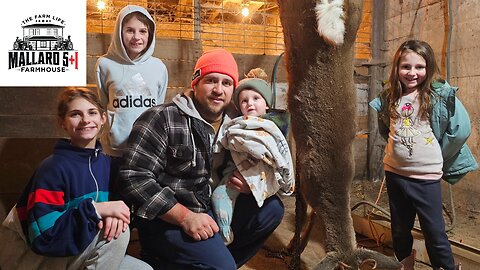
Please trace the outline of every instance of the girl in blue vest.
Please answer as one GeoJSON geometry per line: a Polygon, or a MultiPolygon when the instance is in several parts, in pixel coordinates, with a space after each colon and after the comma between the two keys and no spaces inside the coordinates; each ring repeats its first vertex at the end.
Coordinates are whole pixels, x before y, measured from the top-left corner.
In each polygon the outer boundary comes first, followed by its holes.
{"type": "Polygon", "coordinates": [[[466,109],[456,96],[458,88],[450,86],[447,82],[439,78],[439,70],[434,57],[434,52],[427,42],[416,40],[408,40],[399,47],[395,54],[389,79],[390,86],[369,104],[378,112],[379,131],[387,140],[384,159],[384,167],[390,206],[393,243],[394,251],[397,258],[404,262],[405,269],[413,269],[412,250],[413,238],[411,232],[417,214],[425,240],[426,247],[433,269],[457,270],[446,232],[442,211],[441,182],[442,178],[450,183],[455,183],[468,172],[477,169],[478,165],[466,144],[471,131],[470,119],[466,109]]]}
{"type": "Polygon", "coordinates": [[[153,269],[145,263],[132,257],[124,257],[129,241],[129,233],[130,211],[123,201],[109,201],[110,158],[102,153],[102,149],[97,139],[99,133],[106,120],[106,114],[95,93],[88,89],[80,88],[63,90],[59,97],[57,114],[59,123],[70,139],[60,139],[55,146],[53,154],[41,162],[13,208],[0,228],[0,268],[5,269],[153,269]]]}

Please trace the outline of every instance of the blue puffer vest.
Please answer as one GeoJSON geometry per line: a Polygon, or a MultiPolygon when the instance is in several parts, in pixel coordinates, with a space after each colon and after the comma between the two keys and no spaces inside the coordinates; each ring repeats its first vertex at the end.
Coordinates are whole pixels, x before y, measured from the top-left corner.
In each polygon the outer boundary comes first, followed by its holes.
{"type": "MultiPolygon", "coordinates": [[[[443,179],[453,185],[469,172],[478,169],[478,164],[466,143],[471,131],[471,125],[468,113],[460,100],[456,97],[457,87],[452,87],[445,81],[436,81],[431,84],[433,91],[431,97],[432,102],[430,123],[434,134],[440,145],[442,151],[443,161],[443,179]]],[[[380,134],[387,140],[390,124],[390,118],[387,110],[388,106],[386,99],[386,93],[384,90],[380,95],[368,104],[378,112],[378,122],[380,134]]]]}

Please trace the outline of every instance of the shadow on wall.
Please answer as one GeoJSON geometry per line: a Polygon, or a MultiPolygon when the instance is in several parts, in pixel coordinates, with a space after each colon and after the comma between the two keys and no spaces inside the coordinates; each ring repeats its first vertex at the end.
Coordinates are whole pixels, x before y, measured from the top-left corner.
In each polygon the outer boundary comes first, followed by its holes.
{"type": "Polygon", "coordinates": [[[39,138],[35,139],[15,138],[0,138],[0,221],[2,221],[8,213],[11,208],[15,203],[21,192],[33,173],[35,169],[41,161],[51,154],[54,146],[57,140],[56,138],[39,138]]]}

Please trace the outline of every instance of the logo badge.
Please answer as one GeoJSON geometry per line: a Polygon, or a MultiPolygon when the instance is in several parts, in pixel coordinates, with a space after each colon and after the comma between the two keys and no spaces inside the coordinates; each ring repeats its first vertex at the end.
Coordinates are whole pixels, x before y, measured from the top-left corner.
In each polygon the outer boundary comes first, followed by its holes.
{"type": "Polygon", "coordinates": [[[201,76],[201,69],[198,69],[193,73],[192,78],[191,80],[193,81],[197,78],[201,76]]]}
{"type": "Polygon", "coordinates": [[[41,1],[27,0],[18,3],[20,12],[6,13],[2,20],[8,18],[2,25],[11,25],[3,42],[0,46],[0,86],[86,86],[86,1],[73,0],[69,1],[41,1]]]}

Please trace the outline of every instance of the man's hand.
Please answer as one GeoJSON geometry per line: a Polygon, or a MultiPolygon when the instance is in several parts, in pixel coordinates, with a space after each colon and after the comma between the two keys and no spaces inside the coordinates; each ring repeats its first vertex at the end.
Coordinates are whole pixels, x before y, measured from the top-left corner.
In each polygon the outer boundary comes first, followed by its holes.
{"type": "Polygon", "coordinates": [[[198,241],[207,239],[213,236],[217,232],[219,231],[218,225],[216,223],[208,214],[202,213],[197,213],[193,212],[181,204],[177,203],[166,213],[159,217],[165,221],[180,226],[187,235],[198,241]]]}
{"type": "Polygon", "coordinates": [[[227,181],[227,186],[240,192],[241,193],[251,193],[250,187],[249,186],[244,178],[238,170],[235,170],[232,175],[232,176],[228,182],[227,181]]]}
{"type": "Polygon", "coordinates": [[[194,239],[198,241],[207,239],[213,236],[217,232],[219,231],[218,225],[216,223],[212,218],[212,217],[207,214],[203,213],[199,213],[189,212],[185,217],[183,221],[180,225],[186,234],[190,236],[194,239]]]}

